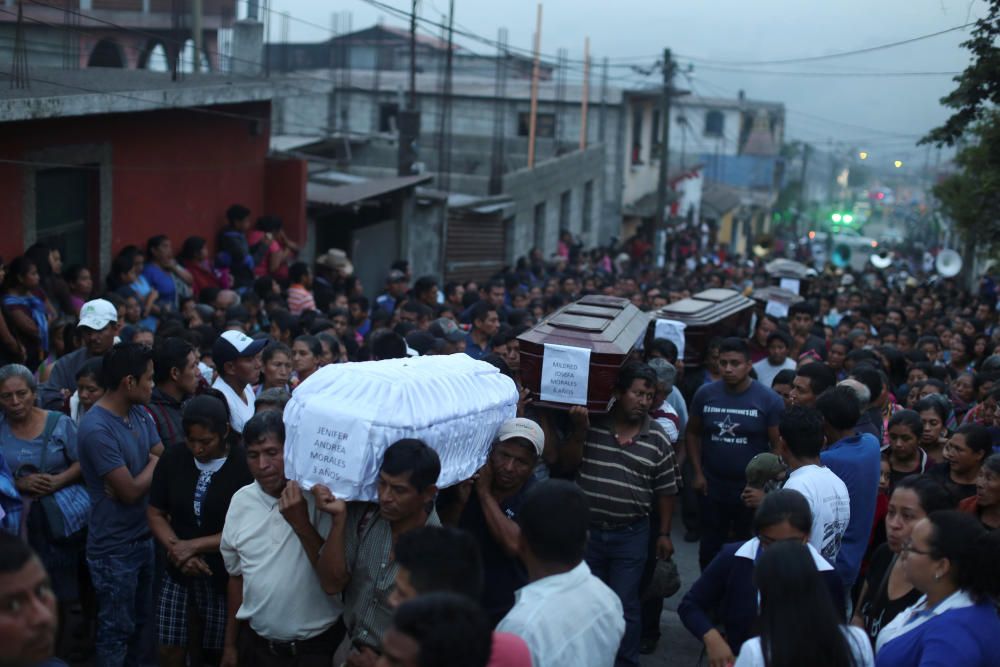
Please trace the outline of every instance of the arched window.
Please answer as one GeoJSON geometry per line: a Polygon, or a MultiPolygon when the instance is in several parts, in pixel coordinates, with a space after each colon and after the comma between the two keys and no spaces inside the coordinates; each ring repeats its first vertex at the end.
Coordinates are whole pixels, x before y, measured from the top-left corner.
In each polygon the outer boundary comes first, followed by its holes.
{"type": "Polygon", "coordinates": [[[160,43],[155,43],[146,55],[144,66],[147,70],[159,72],[166,72],[170,70],[169,59],[164,46],[160,43]]]}
{"type": "Polygon", "coordinates": [[[100,67],[123,68],[126,66],[125,60],[120,46],[114,41],[110,39],[102,39],[97,43],[92,51],[88,60],[87,67],[100,67]]]}
{"type": "Polygon", "coordinates": [[[710,110],[705,117],[705,127],[704,132],[705,136],[720,137],[724,135],[724,116],[722,112],[717,110],[710,110]]]}

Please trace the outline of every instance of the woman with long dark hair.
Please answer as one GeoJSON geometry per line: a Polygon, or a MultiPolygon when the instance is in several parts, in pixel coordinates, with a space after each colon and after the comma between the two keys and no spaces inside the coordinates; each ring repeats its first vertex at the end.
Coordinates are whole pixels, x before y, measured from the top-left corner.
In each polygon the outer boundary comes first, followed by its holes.
{"type": "Polygon", "coordinates": [[[873,643],[882,628],[889,624],[900,612],[916,602],[920,595],[904,577],[899,556],[915,524],[932,512],[955,508],[955,500],[940,482],[927,475],[912,475],[900,480],[890,498],[885,519],[886,541],[877,547],[871,557],[868,568],[855,609],[853,624],[865,629],[873,643]]]}
{"type": "Polygon", "coordinates": [[[11,329],[25,347],[25,365],[34,372],[48,353],[49,343],[49,313],[40,290],[40,275],[35,262],[24,256],[20,256],[11,261],[2,286],[4,293],[2,302],[5,315],[9,321],[11,329]]]}
{"type": "Polygon", "coordinates": [[[923,596],[912,606],[901,613],[878,634],[878,667],[918,667],[922,665],[952,665],[963,667],[995,667],[1000,657],[1000,618],[997,613],[996,600],[1000,593],[1000,579],[996,572],[996,564],[1000,559],[1000,532],[986,530],[975,517],[954,510],[934,512],[917,523],[902,551],[904,576],[923,596]]]}
{"type": "Polygon", "coordinates": [[[760,593],[759,635],[743,643],[734,667],[869,667],[874,665],[874,656],[866,634],[860,628],[845,626],[816,567],[814,557],[807,545],[794,541],[782,541],[771,546],[758,558],[754,573],[754,582],[760,593]]]}
{"type": "Polygon", "coordinates": [[[812,555],[821,580],[828,590],[828,596],[836,602],[835,607],[842,613],[844,595],[840,580],[832,566],[808,543],[811,534],[813,517],[808,502],[802,494],[793,490],[778,489],[766,495],[755,513],[753,527],[756,537],[746,542],[725,545],[682,599],[678,613],[685,627],[705,645],[709,667],[723,667],[731,664],[735,655],[733,650],[753,635],[753,624],[758,611],[758,592],[755,587],[753,571],[755,561],[773,545],[785,541],[796,541],[804,545],[812,555]]]}

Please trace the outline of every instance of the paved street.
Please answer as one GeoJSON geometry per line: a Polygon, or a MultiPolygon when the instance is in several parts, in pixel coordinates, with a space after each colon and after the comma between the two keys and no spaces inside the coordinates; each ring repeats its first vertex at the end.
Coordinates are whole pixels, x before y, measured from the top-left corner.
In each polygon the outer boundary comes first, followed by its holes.
{"type": "Polygon", "coordinates": [[[678,511],[674,519],[672,539],[676,552],[674,557],[679,569],[682,586],[680,591],[665,602],[663,614],[661,618],[661,639],[654,654],[642,656],[641,663],[644,667],[692,667],[698,663],[702,650],[702,645],[682,625],[676,611],[683,594],[698,577],[697,543],[688,543],[683,540],[684,528],[678,511]]]}

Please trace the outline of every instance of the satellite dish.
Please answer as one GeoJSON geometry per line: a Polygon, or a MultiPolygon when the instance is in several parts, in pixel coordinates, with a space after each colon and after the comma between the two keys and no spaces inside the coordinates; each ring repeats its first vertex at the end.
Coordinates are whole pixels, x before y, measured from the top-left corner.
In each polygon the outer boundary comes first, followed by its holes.
{"type": "Polygon", "coordinates": [[[833,250],[831,261],[834,266],[838,268],[845,268],[850,264],[851,250],[847,244],[838,244],[833,250]]]}
{"type": "Polygon", "coordinates": [[[882,252],[875,254],[871,254],[870,261],[872,265],[879,269],[888,269],[894,261],[888,251],[883,250],[882,252]]]}
{"type": "Polygon", "coordinates": [[[948,278],[958,275],[962,269],[963,263],[961,256],[955,250],[949,249],[945,249],[939,253],[935,262],[936,271],[943,277],[948,278]]]}

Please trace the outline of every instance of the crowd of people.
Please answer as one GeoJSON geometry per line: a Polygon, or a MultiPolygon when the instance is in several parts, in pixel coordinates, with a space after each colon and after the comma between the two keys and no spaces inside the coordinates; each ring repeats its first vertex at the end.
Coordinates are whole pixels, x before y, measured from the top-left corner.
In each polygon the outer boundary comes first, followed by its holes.
{"type": "Polygon", "coordinates": [[[308,263],[278,221],[234,204],[217,239],[186,238],[177,256],[167,235],[121,249],[102,281],[81,266],[62,267],[59,249],[38,244],[0,268],[0,659],[4,664],[189,665],[272,667],[636,665],[657,647],[664,598],[678,591],[673,535],[697,543],[701,577],[687,585],[677,613],[713,666],[995,665],[1000,652],[1000,575],[1000,330],[997,287],[987,275],[972,292],[932,275],[899,281],[872,268],[861,274],[819,266],[785,316],[757,312],[749,331],[731,331],[681,359],[675,342],[657,337],[634,349],[618,374],[609,413],[542,408],[521,381],[519,336],[565,305],[591,293],[618,296],[649,312],[711,287],[748,292],[771,283],[761,261],[716,252],[656,265],[645,242],[585,252],[567,232],[550,259],[536,250],[489,280],[443,283],[433,276],[413,277],[405,260],[392,264],[377,298],[369,299],[346,252],[332,248],[308,263]],[[516,416],[500,426],[488,459],[472,480],[439,489],[441,462],[434,449],[418,439],[398,440],[379,463],[377,503],[346,502],[321,484],[307,491],[285,476],[283,408],[299,385],[326,365],[461,353],[497,366],[520,390],[516,416]]]}

